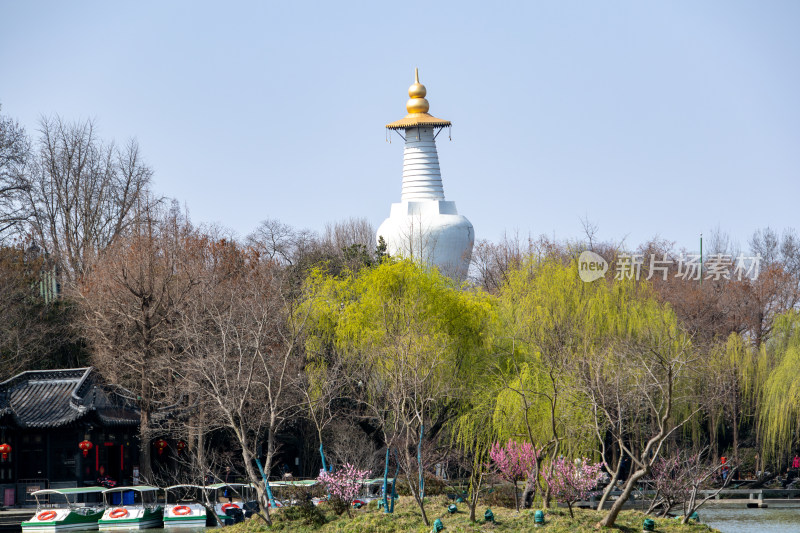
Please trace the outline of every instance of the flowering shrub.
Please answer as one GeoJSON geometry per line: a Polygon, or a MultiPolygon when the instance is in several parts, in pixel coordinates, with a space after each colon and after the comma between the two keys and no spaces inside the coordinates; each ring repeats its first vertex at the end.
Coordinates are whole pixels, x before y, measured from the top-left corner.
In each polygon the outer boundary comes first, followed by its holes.
{"type": "Polygon", "coordinates": [[[648,510],[648,514],[661,504],[662,508],[662,516],[666,516],[673,506],[687,502],[690,496],[691,475],[689,470],[692,463],[697,461],[694,456],[679,452],[678,454],[658,458],[651,468],[651,475],[655,496],[648,510]]]}
{"type": "Polygon", "coordinates": [[[353,500],[358,496],[361,491],[362,486],[360,482],[368,476],[369,472],[365,470],[359,470],[352,465],[347,463],[334,472],[328,472],[321,470],[317,480],[324,485],[331,498],[335,510],[338,514],[342,514],[346,510],[350,516],[350,506],[353,500]]]}
{"type": "Polygon", "coordinates": [[[527,477],[535,471],[541,450],[537,450],[532,444],[527,442],[519,443],[513,440],[509,440],[503,448],[498,442],[494,443],[490,451],[490,457],[502,477],[514,485],[514,494],[515,506],[519,512],[519,505],[516,482],[527,477]]]}
{"type": "Polygon", "coordinates": [[[545,471],[543,475],[553,497],[559,502],[566,503],[569,509],[570,516],[574,518],[572,506],[575,502],[586,499],[602,477],[601,471],[602,463],[590,464],[586,458],[570,461],[560,456],[553,464],[552,473],[545,471]]]}

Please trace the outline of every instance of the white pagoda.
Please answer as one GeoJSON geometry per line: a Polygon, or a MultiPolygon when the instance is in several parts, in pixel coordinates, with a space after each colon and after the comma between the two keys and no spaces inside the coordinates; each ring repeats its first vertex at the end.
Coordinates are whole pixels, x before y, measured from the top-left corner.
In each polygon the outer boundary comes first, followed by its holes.
{"type": "Polygon", "coordinates": [[[401,202],[392,204],[389,217],[380,226],[377,232],[377,239],[383,238],[387,245],[387,250],[390,255],[408,258],[436,267],[443,273],[457,280],[462,280],[466,277],[474,243],[474,228],[467,218],[458,214],[455,202],[445,200],[435,140],[441,129],[451,126],[451,122],[430,115],[425,86],[419,83],[418,71],[415,71],[415,83],[409,87],[409,99],[406,105],[408,115],[400,120],[386,125],[387,129],[396,131],[405,140],[401,202]]]}

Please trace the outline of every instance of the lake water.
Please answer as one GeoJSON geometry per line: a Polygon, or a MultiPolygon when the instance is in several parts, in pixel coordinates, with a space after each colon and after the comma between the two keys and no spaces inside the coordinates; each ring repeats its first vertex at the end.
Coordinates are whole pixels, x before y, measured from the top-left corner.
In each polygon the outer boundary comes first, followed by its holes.
{"type": "Polygon", "coordinates": [[[772,506],[766,509],[748,508],[741,506],[706,505],[699,510],[701,522],[709,525],[725,533],[800,533],[800,507],[794,506],[772,506]]]}
{"type": "MultiPolygon", "coordinates": [[[[742,504],[733,505],[718,504],[703,506],[699,511],[701,522],[717,529],[723,533],[800,533],[800,506],[781,506],[774,504],[767,509],[747,508],[742,504]]],[[[225,531],[218,528],[195,528],[187,529],[181,528],[180,533],[211,533],[215,531],[225,531]]],[[[139,533],[165,533],[165,529],[141,530],[139,533]]],[[[74,533],[94,533],[89,531],[74,533]]]]}

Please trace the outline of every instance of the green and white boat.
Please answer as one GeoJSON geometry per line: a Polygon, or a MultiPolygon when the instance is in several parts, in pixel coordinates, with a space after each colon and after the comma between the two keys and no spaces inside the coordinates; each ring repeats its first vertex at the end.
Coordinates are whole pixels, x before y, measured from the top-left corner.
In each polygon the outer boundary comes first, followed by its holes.
{"type": "Polygon", "coordinates": [[[196,485],[180,484],[165,488],[165,498],[163,524],[165,528],[180,527],[202,528],[208,525],[216,525],[216,523],[208,523],[211,517],[207,516],[207,511],[202,501],[206,487],[196,485]]]}
{"type": "Polygon", "coordinates": [[[235,521],[233,517],[225,513],[230,509],[238,509],[242,511],[243,515],[247,507],[256,506],[256,492],[254,487],[249,484],[235,483],[218,483],[206,486],[211,492],[211,501],[214,502],[214,510],[220,523],[224,525],[232,525],[235,521]]]}
{"type": "MultiPolygon", "coordinates": [[[[304,494],[309,495],[314,487],[321,486],[317,480],[282,480],[280,481],[270,481],[269,485],[275,500],[276,507],[282,507],[285,505],[296,505],[300,502],[295,499],[304,494]]],[[[267,505],[271,507],[271,502],[267,505]]]]}
{"type": "MultiPolygon", "coordinates": [[[[363,479],[358,482],[362,487],[359,495],[352,502],[353,505],[359,504],[363,506],[374,500],[382,500],[383,494],[383,478],[374,478],[372,479],[363,479]]],[[[387,478],[387,488],[390,495],[392,491],[392,484],[396,481],[392,478],[387,478]]]]}
{"type": "Polygon", "coordinates": [[[46,489],[33,492],[37,505],[36,513],[31,519],[21,523],[23,533],[48,533],[75,530],[87,530],[98,529],[98,521],[103,515],[104,509],[102,493],[106,490],[102,487],[84,487],[80,488],[46,489]]]}
{"type": "Polygon", "coordinates": [[[158,499],[158,494],[161,489],[156,487],[140,485],[141,486],[119,487],[104,490],[103,495],[106,506],[104,514],[98,522],[99,530],[124,530],[145,529],[161,527],[163,523],[163,508],[158,499]]]}

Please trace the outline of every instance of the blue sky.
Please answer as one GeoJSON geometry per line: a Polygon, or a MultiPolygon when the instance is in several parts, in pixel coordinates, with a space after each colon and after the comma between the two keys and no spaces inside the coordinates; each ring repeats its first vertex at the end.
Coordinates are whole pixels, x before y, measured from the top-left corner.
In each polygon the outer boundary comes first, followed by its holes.
{"type": "Polygon", "coordinates": [[[41,115],[57,113],[68,119],[96,118],[102,136],[122,142],[135,136],[155,174],[155,191],[182,201],[196,222],[217,222],[244,236],[266,217],[313,229],[349,216],[365,217],[378,226],[401,193],[402,142],[386,143],[383,125],[403,117],[414,67],[419,67],[433,115],[453,121],[452,142],[443,133],[438,143],[446,195],[475,226],[477,238],[498,239],[504,231],[569,238],[580,237],[582,216],[599,225],[599,238],[636,244],[657,235],[693,249],[698,235],[720,226],[744,245],[753,229],[799,227],[800,153],[800,1],[687,1],[536,1],[515,3],[443,2],[15,2],[0,1],[0,105],[33,132],[41,115]]]}

